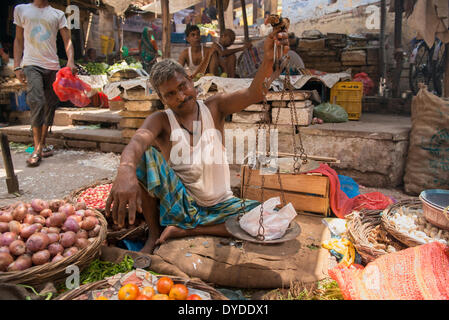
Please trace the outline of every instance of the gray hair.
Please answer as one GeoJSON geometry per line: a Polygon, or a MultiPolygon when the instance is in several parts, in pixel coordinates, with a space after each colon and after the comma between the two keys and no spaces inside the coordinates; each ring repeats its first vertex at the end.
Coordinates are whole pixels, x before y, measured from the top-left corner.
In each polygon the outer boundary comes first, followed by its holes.
{"type": "Polygon", "coordinates": [[[161,84],[169,80],[175,76],[175,72],[182,74],[184,77],[189,78],[184,68],[176,61],[172,59],[165,59],[159,62],[158,62],[151,68],[150,77],[150,82],[154,90],[160,95],[159,88],[161,84]]]}

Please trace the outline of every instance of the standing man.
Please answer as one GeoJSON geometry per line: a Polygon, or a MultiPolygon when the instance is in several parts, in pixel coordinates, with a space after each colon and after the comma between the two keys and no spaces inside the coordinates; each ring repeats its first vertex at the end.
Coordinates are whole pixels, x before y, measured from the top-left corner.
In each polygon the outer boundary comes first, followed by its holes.
{"type": "Polygon", "coordinates": [[[68,29],[66,18],[63,11],[54,8],[49,5],[48,0],[35,0],[31,3],[18,5],[14,8],[14,23],[16,27],[16,36],[14,42],[14,72],[20,81],[27,84],[27,102],[31,111],[31,123],[33,135],[34,151],[27,161],[28,165],[34,167],[39,165],[42,157],[50,156],[53,152],[44,152],[45,142],[49,127],[53,124],[55,109],[59,100],[53,90],[52,85],[55,80],[57,72],[60,68],[56,44],[58,29],[63,40],[67,58],[67,66],[75,70],[73,48],[68,29]]]}

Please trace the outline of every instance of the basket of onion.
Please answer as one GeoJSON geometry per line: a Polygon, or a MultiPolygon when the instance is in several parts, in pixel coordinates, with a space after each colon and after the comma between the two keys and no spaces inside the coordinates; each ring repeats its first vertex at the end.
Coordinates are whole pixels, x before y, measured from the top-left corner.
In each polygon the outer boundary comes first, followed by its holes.
{"type": "Polygon", "coordinates": [[[99,255],[101,245],[105,241],[107,232],[107,222],[101,213],[94,209],[88,208],[81,202],[74,205],[63,200],[46,201],[39,199],[34,199],[29,203],[21,202],[5,207],[0,208],[0,283],[16,283],[32,285],[41,284],[49,281],[53,281],[67,277],[66,268],[71,265],[77,265],[81,270],[99,255]]]}
{"type": "MultiPolygon", "coordinates": [[[[106,202],[112,187],[112,180],[108,179],[103,179],[73,191],[67,198],[68,201],[75,203],[84,202],[89,208],[93,208],[100,212],[104,215],[105,211],[106,202]]],[[[106,219],[108,223],[107,238],[108,242],[113,242],[125,239],[134,240],[143,240],[148,230],[142,215],[138,214],[135,222],[133,225],[129,225],[126,220],[126,225],[122,228],[120,228],[114,224],[111,217],[107,217],[106,219]]]]}

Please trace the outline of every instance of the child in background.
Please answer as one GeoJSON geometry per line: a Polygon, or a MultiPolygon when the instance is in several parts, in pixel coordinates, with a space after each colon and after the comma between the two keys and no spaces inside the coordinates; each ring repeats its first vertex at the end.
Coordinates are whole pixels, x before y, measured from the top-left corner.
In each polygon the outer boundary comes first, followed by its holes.
{"type": "Polygon", "coordinates": [[[228,77],[235,78],[236,62],[236,52],[242,51],[251,47],[250,41],[243,46],[238,48],[228,49],[235,41],[235,35],[234,31],[230,29],[226,29],[220,36],[219,41],[213,45],[213,49],[217,52],[219,60],[219,66],[222,72],[214,71],[215,75],[219,75],[224,72],[226,73],[228,77]]]}

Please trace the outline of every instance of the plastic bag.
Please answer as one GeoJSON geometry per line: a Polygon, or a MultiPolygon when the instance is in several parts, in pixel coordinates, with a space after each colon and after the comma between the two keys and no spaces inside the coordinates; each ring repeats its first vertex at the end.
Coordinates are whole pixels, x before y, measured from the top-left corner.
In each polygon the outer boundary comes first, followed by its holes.
{"type": "MultiPolygon", "coordinates": [[[[293,205],[289,203],[281,209],[277,211],[275,207],[280,204],[280,197],[274,197],[267,200],[263,204],[263,223],[265,240],[273,240],[281,238],[285,233],[290,223],[297,215],[293,205]]],[[[244,215],[239,221],[240,227],[255,238],[258,234],[260,223],[259,224],[261,204],[244,215]]]]}
{"type": "Polygon", "coordinates": [[[335,123],[342,122],[347,122],[348,120],[348,114],[345,109],[338,105],[332,104],[328,102],[319,105],[315,107],[313,113],[314,117],[320,118],[321,119],[325,122],[335,123]]]}
{"type": "Polygon", "coordinates": [[[374,83],[370,77],[366,73],[362,72],[363,73],[359,73],[354,76],[353,81],[360,82],[364,83],[363,84],[363,92],[365,96],[367,96],[371,95],[374,87],[374,83]]]}
{"type": "Polygon", "coordinates": [[[59,70],[56,75],[56,79],[53,84],[54,91],[58,97],[61,101],[65,101],[69,100],[75,105],[79,107],[84,107],[91,103],[87,93],[92,90],[90,86],[81,80],[75,75],[73,75],[69,67],[64,67],[59,70]]]}

